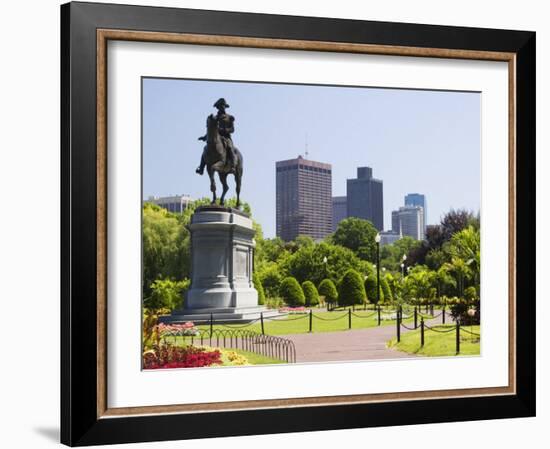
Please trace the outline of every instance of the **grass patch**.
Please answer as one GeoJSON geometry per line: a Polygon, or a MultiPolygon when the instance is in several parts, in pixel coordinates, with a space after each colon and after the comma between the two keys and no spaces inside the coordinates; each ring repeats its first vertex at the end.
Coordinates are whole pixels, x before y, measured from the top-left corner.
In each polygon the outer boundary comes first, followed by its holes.
{"type": "MultiPolygon", "coordinates": [[[[401,334],[401,340],[398,344],[395,338],[388,342],[388,347],[404,352],[425,356],[452,356],[456,355],[456,332],[439,333],[426,329],[425,332],[425,343],[423,347],[420,344],[420,329],[408,332],[401,334]]],[[[480,325],[476,326],[464,326],[464,332],[461,328],[460,337],[460,355],[480,355],[480,337],[470,335],[465,331],[471,331],[480,335],[480,325]]],[[[438,330],[454,329],[456,325],[452,324],[444,327],[438,326],[438,330]]]]}
{"type": "MultiPolygon", "coordinates": [[[[292,314],[285,318],[268,320],[264,320],[264,330],[266,335],[279,335],[300,334],[309,332],[309,318],[308,314],[292,314]]],[[[314,333],[323,332],[333,332],[349,330],[348,311],[344,310],[334,311],[329,312],[318,310],[314,310],[313,315],[313,324],[312,329],[314,333]]],[[[355,330],[360,329],[365,329],[378,326],[377,312],[373,314],[373,310],[356,310],[352,316],[352,324],[351,329],[355,330]]],[[[243,324],[233,325],[213,325],[214,329],[242,329],[251,330],[261,334],[261,326],[260,322],[256,322],[245,327],[243,324]]],[[[395,320],[385,319],[381,320],[381,326],[396,325],[395,320]]],[[[209,332],[209,325],[198,325],[199,330],[209,332]]],[[[411,317],[403,320],[404,323],[409,323],[413,321],[412,314],[411,317]]],[[[389,312],[382,312],[382,316],[389,315],[389,312]]]]}

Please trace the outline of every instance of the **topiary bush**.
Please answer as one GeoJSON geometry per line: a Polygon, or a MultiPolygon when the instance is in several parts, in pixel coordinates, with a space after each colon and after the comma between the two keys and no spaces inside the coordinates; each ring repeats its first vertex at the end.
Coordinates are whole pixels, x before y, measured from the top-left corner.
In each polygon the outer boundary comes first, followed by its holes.
{"type": "Polygon", "coordinates": [[[304,293],[305,299],[305,305],[309,307],[311,306],[315,306],[319,304],[319,294],[314,284],[310,281],[306,281],[302,283],[302,288],[304,293]]]}
{"type": "Polygon", "coordinates": [[[263,286],[257,273],[253,273],[253,280],[254,288],[257,290],[258,294],[258,304],[260,305],[264,305],[265,303],[265,294],[263,286]]]}
{"type": "MultiPolygon", "coordinates": [[[[380,281],[381,289],[381,290],[383,294],[383,302],[385,303],[389,303],[393,302],[393,296],[391,290],[391,289],[387,280],[384,276],[380,281]]],[[[381,297],[382,299],[382,294],[381,297]]]]}
{"type": "Polygon", "coordinates": [[[286,277],[282,282],[279,289],[280,295],[288,306],[305,306],[305,296],[301,286],[298,282],[294,277],[286,277]]]}
{"type": "MultiPolygon", "coordinates": [[[[377,294],[377,289],[376,274],[373,275],[369,275],[365,281],[365,289],[369,302],[376,304],[378,298],[377,294]]],[[[381,278],[380,299],[380,303],[384,302],[384,293],[382,287],[382,280],[381,278]]]]}
{"type": "Polygon", "coordinates": [[[334,283],[331,279],[325,279],[320,283],[318,291],[320,295],[325,297],[325,302],[331,304],[336,302],[338,298],[338,293],[336,287],[334,283]]]}
{"type": "Polygon", "coordinates": [[[340,283],[338,295],[340,306],[345,306],[363,304],[368,301],[362,277],[357,271],[350,269],[344,275],[340,283]]]}

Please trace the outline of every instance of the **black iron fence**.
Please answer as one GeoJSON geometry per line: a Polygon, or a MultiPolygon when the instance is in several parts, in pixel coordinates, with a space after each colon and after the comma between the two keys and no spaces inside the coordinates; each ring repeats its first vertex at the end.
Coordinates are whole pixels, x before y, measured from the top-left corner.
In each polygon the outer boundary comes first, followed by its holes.
{"type": "Polygon", "coordinates": [[[464,332],[471,335],[471,336],[480,338],[480,334],[468,329],[464,326],[462,326],[459,319],[456,319],[454,325],[450,326],[446,324],[446,317],[447,313],[444,307],[439,314],[435,315],[433,307],[431,306],[430,315],[425,315],[419,312],[419,310],[416,306],[414,309],[414,326],[410,327],[404,324],[402,321],[401,311],[398,311],[396,323],[396,339],[398,343],[401,341],[401,328],[411,331],[417,330],[420,327],[420,346],[424,347],[426,339],[426,332],[429,331],[442,334],[446,333],[455,332],[455,345],[456,355],[460,354],[461,348],[461,332],[464,332]],[[442,324],[430,326],[423,320],[426,318],[432,320],[442,316],[442,324]],[[420,317],[420,325],[418,325],[418,317],[420,317]]]}
{"type": "Polygon", "coordinates": [[[178,336],[165,335],[163,338],[165,342],[169,342],[172,337],[176,344],[181,338],[184,343],[194,345],[206,345],[219,348],[229,349],[238,349],[249,352],[290,363],[296,363],[296,351],[293,341],[282,337],[266,335],[260,334],[252,330],[244,329],[231,329],[219,329],[199,330],[196,335],[178,336]]]}

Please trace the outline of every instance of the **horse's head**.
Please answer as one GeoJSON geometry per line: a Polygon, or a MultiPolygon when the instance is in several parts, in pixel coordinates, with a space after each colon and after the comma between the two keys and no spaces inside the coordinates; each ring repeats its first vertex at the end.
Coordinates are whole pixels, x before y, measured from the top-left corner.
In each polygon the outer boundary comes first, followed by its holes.
{"type": "Polygon", "coordinates": [[[206,124],[207,130],[212,130],[217,129],[217,121],[216,117],[212,114],[211,114],[207,117],[206,124]]]}

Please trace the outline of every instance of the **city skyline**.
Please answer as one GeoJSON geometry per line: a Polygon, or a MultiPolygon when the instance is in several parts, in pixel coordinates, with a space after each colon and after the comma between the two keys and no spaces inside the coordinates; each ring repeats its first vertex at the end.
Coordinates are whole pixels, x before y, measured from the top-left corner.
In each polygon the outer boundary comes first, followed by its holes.
{"type": "MultiPolygon", "coordinates": [[[[232,107],[228,111],[236,117],[234,141],[243,154],[245,163],[242,199],[251,205],[255,219],[261,224],[266,237],[274,237],[276,233],[275,162],[282,160],[293,159],[308,152],[306,159],[333,165],[332,196],[346,196],[346,180],[355,178],[357,167],[370,166],[384,183],[384,230],[390,229],[391,211],[403,206],[403,196],[411,192],[421,192],[429,198],[430,206],[427,224],[438,223],[440,216],[452,208],[478,211],[480,199],[479,165],[480,155],[480,114],[479,93],[443,92],[350,87],[312,86],[210,81],[143,79],[143,198],[184,194],[197,198],[209,196],[208,179],[194,174],[203,145],[195,139],[204,133],[206,115],[213,112],[212,103],[222,95],[232,107]]],[[[229,196],[234,194],[234,183],[231,176],[229,196]]]]}

